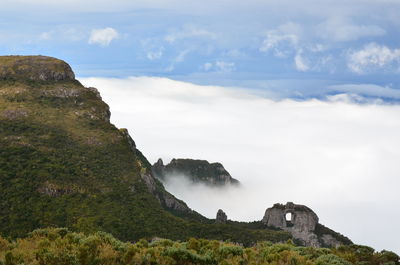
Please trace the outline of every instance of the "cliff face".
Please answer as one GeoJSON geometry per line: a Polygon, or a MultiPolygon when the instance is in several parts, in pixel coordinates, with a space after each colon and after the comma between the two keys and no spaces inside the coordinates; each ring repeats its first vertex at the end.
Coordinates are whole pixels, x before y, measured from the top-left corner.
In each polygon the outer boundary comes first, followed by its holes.
{"type": "Polygon", "coordinates": [[[194,183],[201,183],[212,186],[236,185],[239,184],[239,181],[231,177],[228,171],[219,163],[210,163],[205,160],[183,159],[172,159],[170,163],[164,166],[163,161],[160,159],[153,165],[152,170],[156,177],[162,180],[166,180],[170,177],[177,175],[182,175],[186,177],[194,183]]]}
{"type": "Polygon", "coordinates": [[[22,236],[35,229],[45,227],[66,227],[83,232],[104,231],[111,233],[123,240],[136,240],[155,236],[181,240],[190,237],[203,237],[217,239],[229,239],[247,244],[261,240],[280,241],[290,238],[289,233],[249,229],[231,225],[215,226],[214,222],[189,209],[186,204],[167,192],[159,181],[153,177],[150,164],[138,148],[126,129],[118,130],[110,121],[110,113],[108,105],[103,102],[96,88],[86,88],[74,79],[74,74],[68,64],[60,60],[48,57],[0,56],[0,235],[13,237],[22,236]]]}

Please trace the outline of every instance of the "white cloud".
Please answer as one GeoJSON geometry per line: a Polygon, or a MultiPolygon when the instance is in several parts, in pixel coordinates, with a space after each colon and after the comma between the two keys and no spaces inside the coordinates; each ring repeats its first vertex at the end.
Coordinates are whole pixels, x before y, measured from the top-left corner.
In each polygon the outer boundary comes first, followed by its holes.
{"type": "Polygon", "coordinates": [[[307,60],[303,58],[302,53],[303,52],[298,52],[295,57],[294,59],[296,68],[298,71],[302,71],[304,72],[309,70],[311,68],[307,65],[309,64],[305,61],[307,60]]]}
{"type": "Polygon", "coordinates": [[[63,26],[59,26],[49,31],[43,32],[39,35],[39,40],[46,41],[54,40],[63,41],[70,41],[74,42],[76,41],[80,41],[86,38],[87,34],[82,29],[78,28],[71,28],[63,26]]]}
{"type": "Polygon", "coordinates": [[[216,67],[218,71],[227,72],[231,72],[235,70],[235,63],[231,62],[217,61],[215,63],[215,67],[216,67]]]}
{"type": "Polygon", "coordinates": [[[199,28],[193,25],[184,25],[182,29],[173,31],[167,35],[166,35],[164,39],[169,43],[172,44],[179,40],[185,39],[188,38],[200,38],[215,39],[216,35],[213,33],[207,30],[199,28]]]}
{"type": "Polygon", "coordinates": [[[261,47],[259,48],[261,52],[268,52],[272,51],[276,57],[287,57],[289,53],[293,52],[293,49],[297,49],[300,38],[301,32],[302,34],[302,29],[300,25],[290,22],[281,25],[276,29],[267,31],[265,39],[262,42],[261,47]]]}
{"type": "Polygon", "coordinates": [[[202,70],[203,69],[206,71],[212,70],[211,69],[213,66],[213,64],[208,62],[206,63],[202,66],[202,70]]]}
{"type": "Polygon", "coordinates": [[[147,39],[143,39],[140,41],[142,47],[146,53],[146,57],[150,60],[157,60],[162,58],[164,51],[164,47],[161,45],[160,45],[158,40],[156,39],[149,38],[147,39]]]}
{"type": "Polygon", "coordinates": [[[118,38],[119,37],[119,33],[114,29],[110,27],[106,27],[108,28],[98,29],[93,29],[91,32],[88,43],[91,44],[99,44],[99,45],[104,47],[109,45],[113,40],[118,38]]]}
{"type": "Polygon", "coordinates": [[[225,72],[231,72],[235,70],[235,64],[234,62],[216,61],[214,63],[208,62],[203,65],[202,65],[201,69],[202,69],[205,71],[225,72]]]}
{"type": "Polygon", "coordinates": [[[353,23],[350,19],[341,17],[332,17],[317,26],[317,32],[319,36],[325,39],[340,42],[350,41],[354,41],[366,37],[378,37],[386,34],[386,31],[382,28],[378,26],[374,25],[357,25],[353,23]]]}
{"type": "Polygon", "coordinates": [[[173,59],[171,63],[165,70],[169,72],[173,71],[174,70],[176,65],[182,62],[184,62],[187,55],[188,54],[193,50],[190,49],[187,49],[180,51],[177,56],[173,59]]]}
{"type": "Polygon", "coordinates": [[[163,54],[163,52],[161,48],[160,50],[152,51],[147,52],[147,58],[150,60],[156,60],[161,58],[163,54]]]}
{"type": "Polygon", "coordinates": [[[194,158],[222,162],[228,171],[244,185],[241,189],[216,191],[167,185],[170,190],[196,210],[210,217],[214,217],[218,208],[222,208],[232,220],[260,220],[266,208],[277,202],[291,201],[308,205],[317,212],[322,223],[348,236],[357,243],[370,245],[376,248],[400,251],[397,238],[393,237],[393,221],[400,218],[400,211],[393,211],[400,203],[398,192],[400,171],[398,164],[400,157],[400,106],[370,105],[359,105],[336,99],[333,103],[314,100],[300,102],[285,100],[276,102],[256,95],[247,90],[209,86],[202,86],[161,78],[140,77],[125,79],[90,78],[81,80],[85,85],[97,87],[105,100],[111,107],[113,123],[120,127],[128,127],[138,146],[153,163],[161,156],[166,163],[173,158],[194,158]]]}
{"type": "Polygon", "coordinates": [[[372,84],[344,84],[340,85],[336,85],[330,86],[327,88],[335,92],[338,92],[350,94],[355,94],[361,96],[367,97],[382,98],[387,98],[400,100],[400,89],[391,88],[391,87],[380,86],[372,84]]]}
{"type": "Polygon", "coordinates": [[[42,40],[49,40],[53,37],[52,36],[51,32],[44,32],[40,34],[39,39],[42,40]]]}
{"type": "Polygon", "coordinates": [[[391,70],[392,66],[398,66],[400,62],[400,49],[391,49],[386,46],[373,43],[368,44],[362,49],[358,51],[353,51],[349,53],[348,62],[348,66],[350,70],[358,74],[362,74],[368,71],[374,70],[387,69],[391,70]]]}

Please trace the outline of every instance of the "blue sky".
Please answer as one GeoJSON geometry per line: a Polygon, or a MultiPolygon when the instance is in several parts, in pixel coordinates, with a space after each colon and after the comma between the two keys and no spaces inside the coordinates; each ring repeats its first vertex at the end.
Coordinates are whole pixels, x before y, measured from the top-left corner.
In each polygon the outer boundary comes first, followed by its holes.
{"type": "Polygon", "coordinates": [[[47,0],[2,0],[0,15],[0,54],[40,54],[53,56],[64,59],[72,65],[77,75],[81,77],[98,76],[103,77],[158,76],[207,85],[235,86],[260,89],[272,98],[323,98],[327,95],[344,93],[361,95],[368,98],[382,98],[389,103],[400,99],[400,19],[398,15],[400,1],[392,0],[315,1],[311,0],[299,1],[288,0],[280,1],[266,1],[254,0],[242,2],[236,1],[181,1],[177,0],[129,1],[124,0],[104,1],[93,1],[61,0],[56,2],[47,0]]]}

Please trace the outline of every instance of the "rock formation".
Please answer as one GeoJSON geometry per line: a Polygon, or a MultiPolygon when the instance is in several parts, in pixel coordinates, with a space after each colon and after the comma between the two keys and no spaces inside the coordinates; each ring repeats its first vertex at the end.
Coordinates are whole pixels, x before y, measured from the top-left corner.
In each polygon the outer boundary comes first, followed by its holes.
{"type": "Polygon", "coordinates": [[[72,81],[76,79],[74,73],[69,65],[63,61],[55,58],[44,56],[0,56],[0,79],[21,80],[26,79],[34,81],[72,81]]]}
{"type": "Polygon", "coordinates": [[[319,217],[308,207],[303,205],[299,205],[289,202],[285,205],[277,203],[273,205],[273,207],[267,209],[263,218],[262,221],[267,227],[272,227],[281,229],[290,232],[296,240],[307,246],[322,247],[320,246],[335,247],[344,244],[348,244],[352,242],[343,236],[319,224],[319,217]]]}
{"type": "Polygon", "coordinates": [[[183,159],[172,159],[168,165],[164,165],[162,159],[159,159],[152,167],[153,174],[159,179],[164,180],[174,175],[182,175],[186,177],[194,183],[203,183],[212,186],[222,186],[232,184],[234,185],[239,184],[239,181],[231,177],[222,164],[218,163],[210,163],[205,160],[183,159]]]}
{"type": "Polygon", "coordinates": [[[227,216],[225,212],[221,209],[219,209],[216,216],[216,223],[221,224],[225,224],[227,221],[227,216]]]}

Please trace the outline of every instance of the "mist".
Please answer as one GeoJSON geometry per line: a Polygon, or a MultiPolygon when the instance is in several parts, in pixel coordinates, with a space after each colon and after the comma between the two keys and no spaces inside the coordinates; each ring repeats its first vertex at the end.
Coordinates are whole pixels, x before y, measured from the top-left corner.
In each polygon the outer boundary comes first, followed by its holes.
{"type": "Polygon", "coordinates": [[[394,226],[400,218],[400,197],[398,193],[400,169],[400,106],[374,103],[356,104],[345,94],[329,98],[324,101],[312,99],[305,101],[284,100],[276,101],[266,98],[258,91],[230,87],[202,86],[163,78],[147,77],[133,77],[124,79],[90,78],[79,79],[84,85],[97,87],[103,98],[111,107],[111,120],[117,127],[128,128],[138,147],[153,164],[160,157],[167,163],[171,158],[190,158],[222,163],[230,174],[241,182],[240,187],[223,189],[212,188],[202,185],[194,185],[177,176],[165,183],[166,189],[185,202],[193,209],[210,218],[214,218],[218,209],[223,209],[230,220],[245,221],[261,220],[266,209],[277,202],[284,203],[288,201],[309,206],[318,214],[321,223],[347,236],[356,243],[371,246],[378,250],[387,249],[400,253],[400,247],[397,241],[399,234],[394,226]]]}

